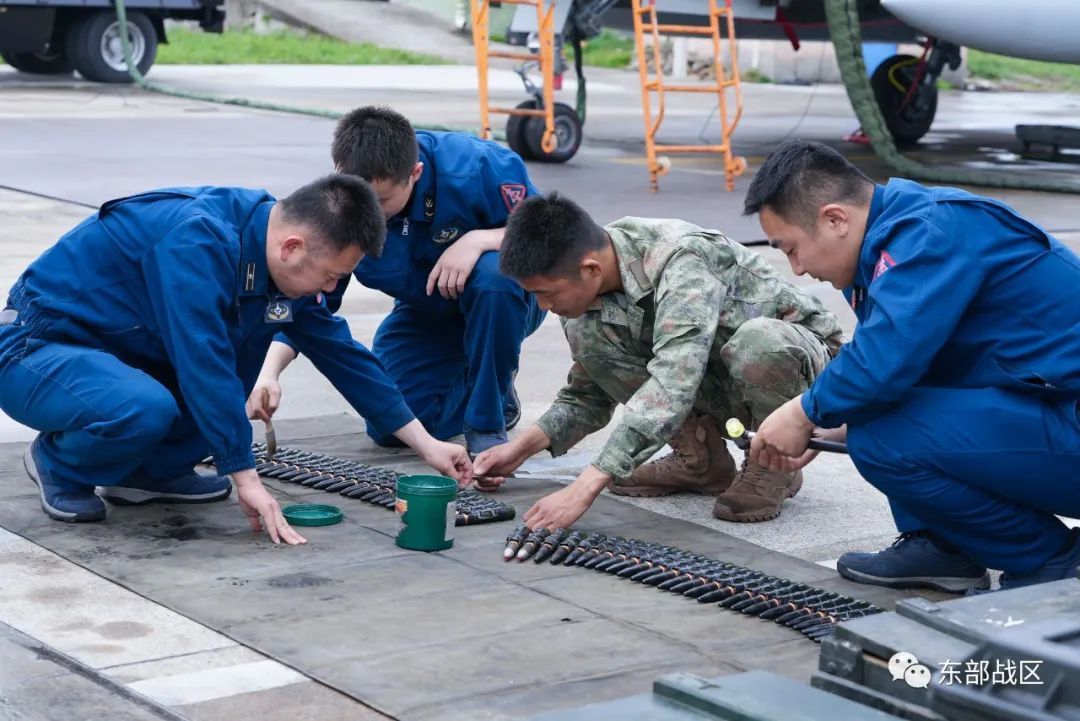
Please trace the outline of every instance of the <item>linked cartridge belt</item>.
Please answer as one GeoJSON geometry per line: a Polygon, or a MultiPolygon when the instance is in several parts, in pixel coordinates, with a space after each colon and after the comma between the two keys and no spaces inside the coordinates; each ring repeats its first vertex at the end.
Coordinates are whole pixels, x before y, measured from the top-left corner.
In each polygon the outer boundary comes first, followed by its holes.
{"type": "MultiPolygon", "coordinates": [[[[267,456],[265,444],[255,443],[253,447],[257,472],[261,476],[298,484],[381,506],[391,510],[395,507],[397,481],[403,474],[389,469],[367,465],[333,456],[290,448],[278,448],[271,460],[267,456]]],[[[457,491],[455,526],[461,526],[512,520],[516,514],[515,508],[470,489],[457,491]]],[[[203,463],[212,463],[212,458],[206,458],[203,463]]]]}
{"type": "Polygon", "coordinates": [[[507,535],[504,560],[544,562],[588,568],[613,574],[636,582],[695,599],[700,603],[717,602],[720,607],[784,624],[816,642],[834,633],[837,624],[849,619],[884,612],[868,602],[764,573],[662,544],[575,529],[535,530],[522,526],[507,535]]]}

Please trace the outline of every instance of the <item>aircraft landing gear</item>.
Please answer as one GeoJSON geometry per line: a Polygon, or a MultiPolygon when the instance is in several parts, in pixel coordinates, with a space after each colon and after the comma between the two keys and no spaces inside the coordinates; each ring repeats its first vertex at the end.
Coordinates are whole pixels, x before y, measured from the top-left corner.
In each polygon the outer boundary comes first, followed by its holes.
{"type": "Polygon", "coordinates": [[[928,39],[922,56],[894,55],[881,63],[871,77],[871,86],[888,127],[897,145],[910,145],[915,143],[929,131],[936,113],[938,93],[936,81],[947,64],[952,70],[958,68],[961,61],[959,46],[928,39]]]}
{"type": "MultiPolygon", "coordinates": [[[[545,125],[542,117],[527,117],[512,115],[508,118],[506,129],[508,145],[524,159],[550,163],[563,163],[572,158],[580,147],[583,135],[581,122],[576,110],[562,103],[555,103],[554,108],[555,129],[552,147],[545,149],[543,143],[545,125]]],[[[529,110],[541,107],[537,100],[528,100],[519,104],[516,108],[529,110]]]]}

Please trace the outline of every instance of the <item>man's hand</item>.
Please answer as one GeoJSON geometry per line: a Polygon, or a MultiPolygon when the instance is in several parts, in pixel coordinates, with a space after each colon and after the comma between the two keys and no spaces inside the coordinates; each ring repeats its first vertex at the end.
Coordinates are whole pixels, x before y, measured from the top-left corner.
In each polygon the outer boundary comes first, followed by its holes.
{"type": "Polygon", "coordinates": [[[260,376],[247,400],[246,407],[248,418],[268,422],[280,405],[281,395],[281,389],[277,380],[260,376]]]}
{"type": "Polygon", "coordinates": [[[444,251],[429,275],[426,286],[427,295],[431,296],[436,287],[444,298],[457,299],[463,291],[468,278],[484,250],[474,231],[466,233],[444,251]]]}
{"type": "Polygon", "coordinates": [[[494,492],[505,482],[505,478],[516,470],[531,454],[519,447],[517,443],[512,441],[494,447],[478,455],[475,460],[473,470],[477,490],[484,492],[494,492]]]}
{"type": "Polygon", "coordinates": [[[816,451],[808,451],[807,446],[815,428],[804,412],[801,403],[801,396],[797,396],[781,406],[766,418],[751,441],[750,452],[750,460],[774,471],[790,472],[806,465],[817,455],[816,451]]]}
{"type": "Polygon", "coordinates": [[[239,503],[243,512],[248,518],[252,531],[258,532],[265,529],[273,542],[277,544],[282,541],[290,545],[304,544],[308,542],[290,526],[282,515],[279,504],[265,488],[253,469],[249,469],[232,475],[236,486],[239,503]]]}
{"type": "Polygon", "coordinates": [[[453,478],[457,481],[460,488],[468,486],[473,480],[473,465],[465,448],[459,445],[432,439],[419,450],[422,457],[427,464],[444,475],[453,478]]]}
{"type": "Polygon", "coordinates": [[[540,499],[523,515],[523,521],[530,529],[547,528],[551,529],[568,528],[581,517],[611,480],[611,476],[590,464],[575,481],[566,487],[540,499]]]}

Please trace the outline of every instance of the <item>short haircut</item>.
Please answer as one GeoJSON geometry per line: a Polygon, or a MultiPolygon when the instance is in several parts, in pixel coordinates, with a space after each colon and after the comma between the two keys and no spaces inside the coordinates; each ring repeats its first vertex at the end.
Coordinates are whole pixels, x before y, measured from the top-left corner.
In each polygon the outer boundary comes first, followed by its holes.
{"type": "Polygon", "coordinates": [[[790,223],[809,229],[814,226],[820,208],[826,204],[839,202],[858,204],[868,203],[872,193],[873,181],[835,150],[819,142],[792,140],[786,142],[769,155],[752,180],[744,202],[744,215],[752,215],[767,207],[790,223]]]}
{"type": "Polygon", "coordinates": [[[607,241],[607,233],[577,204],[553,191],[550,195],[530,197],[516,207],[508,221],[500,253],[500,270],[509,277],[521,279],[537,276],[553,277],[571,274],[587,252],[602,249],[607,241]]]}
{"type": "Polygon", "coordinates": [[[351,111],[339,120],[335,129],[331,149],[332,159],[338,171],[361,177],[369,181],[389,181],[400,185],[407,181],[418,160],[418,150],[415,132],[409,121],[401,114],[387,107],[375,106],[366,106],[351,111]]]}
{"type": "Polygon", "coordinates": [[[385,220],[376,194],[368,183],[359,177],[335,173],[316,180],[298,189],[280,201],[281,211],[286,222],[306,227],[315,233],[317,243],[323,243],[338,253],[349,248],[357,247],[366,255],[377,257],[381,254],[386,232],[385,220]]]}

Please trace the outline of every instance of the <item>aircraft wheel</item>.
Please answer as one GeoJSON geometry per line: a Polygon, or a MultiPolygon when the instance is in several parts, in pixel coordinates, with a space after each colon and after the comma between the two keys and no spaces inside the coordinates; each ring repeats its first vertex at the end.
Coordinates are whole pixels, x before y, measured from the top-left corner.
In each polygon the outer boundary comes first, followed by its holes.
{"type": "Polygon", "coordinates": [[[548,153],[542,147],[545,124],[544,119],[539,117],[528,117],[526,124],[525,137],[534,159],[541,162],[554,163],[563,163],[571,159],[579,149],[583,135],[582,126],[576,110],[562,103],[556,103],[554,109],[554,123],[555,147],[548,153]]]}
{"type": "MultiPolygon", "coordinates": [[[[526,139],[526,133],[527,121],[531,119],[529,116],[509,115],[506,126],[506,136],[509,147],[524,160],[532,160],[534,157],[526,139]]],[[[530,99],[517,104],[516,109],[536,109],[538,105],[536,99],[530,99]]]]}
{"type": "Polygon", "coordinates": [[[871,86],[888,128],[897,144],[906,145],[915,143],[929,131],[936,113],[938,94],[936,84],[920,84],[909,100],[908,91],[916,77],[919,59],[909,55],[894,55],[881,63],[871,76],[871,86]]]}

